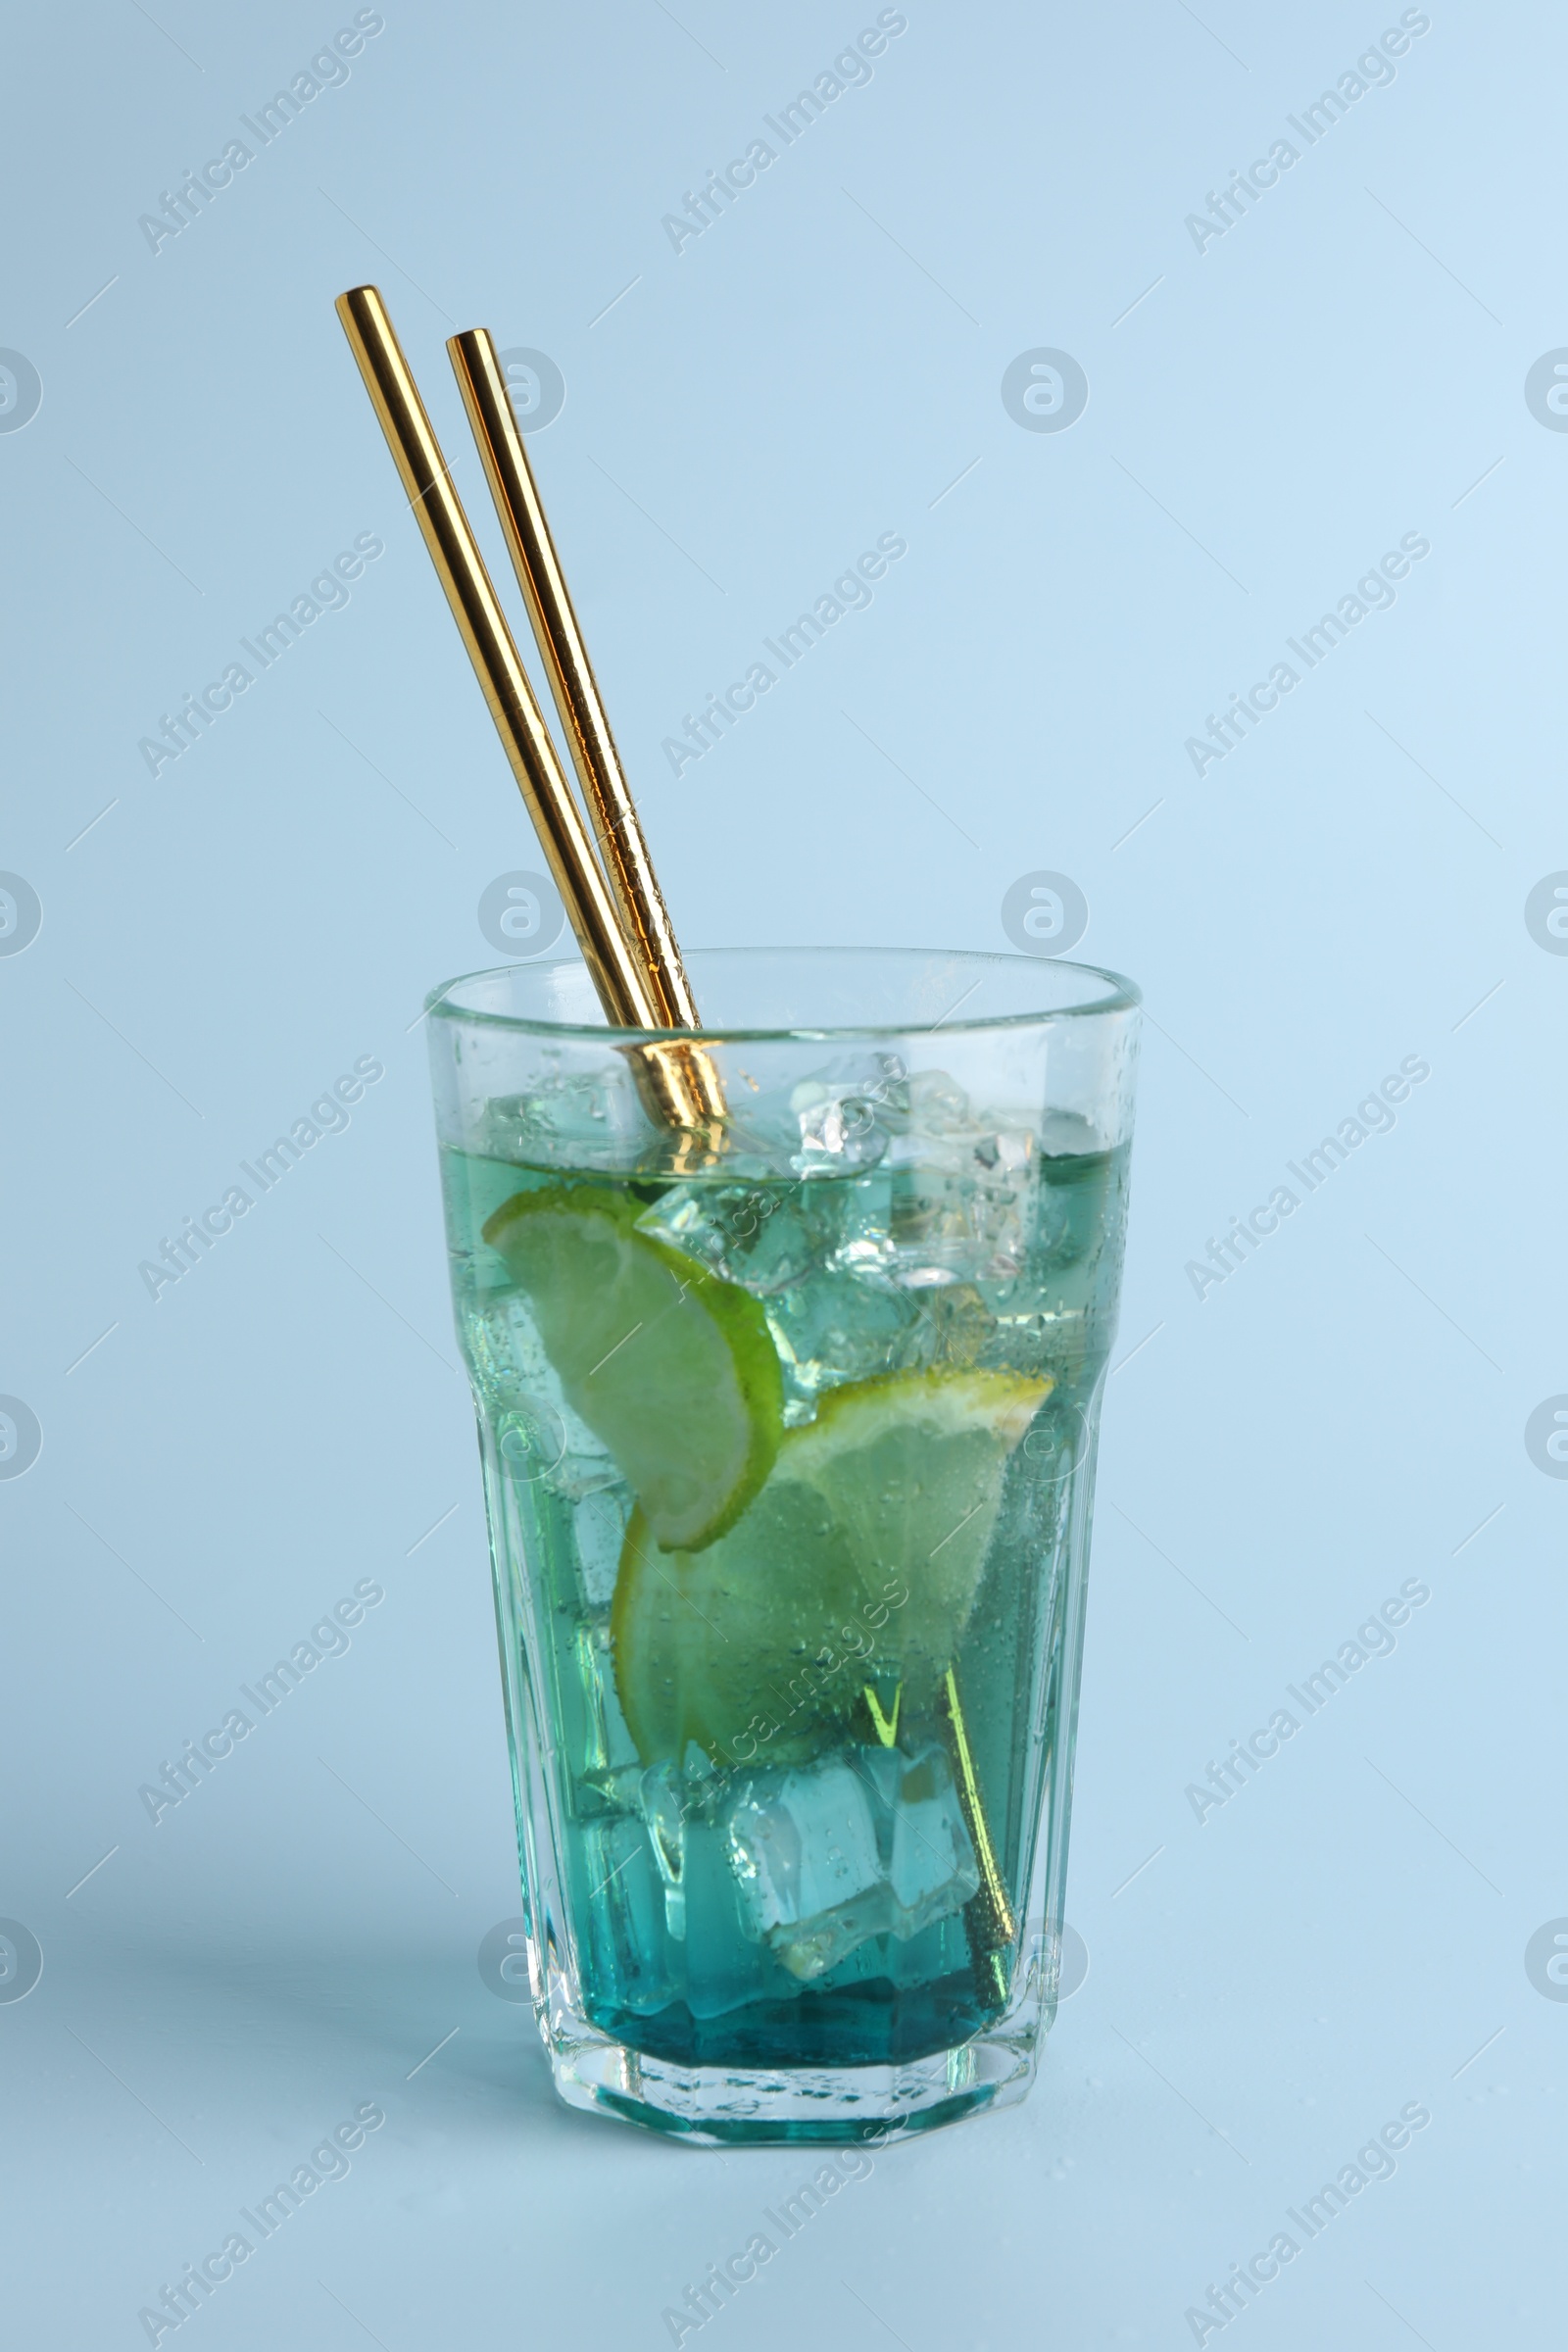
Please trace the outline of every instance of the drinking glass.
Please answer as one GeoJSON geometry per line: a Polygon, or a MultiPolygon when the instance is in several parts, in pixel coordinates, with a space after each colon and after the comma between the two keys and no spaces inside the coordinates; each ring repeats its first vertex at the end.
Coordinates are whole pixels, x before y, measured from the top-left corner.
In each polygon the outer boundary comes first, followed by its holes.
{"type": "Polygon", "coordinates": [[[702,2141],[853,2140],[925,2129],[1025,2095],[1056,1997],[1099,1404],[1117,1315],[1136,1058],[1138,992],[1114,973],[1035,956],[808,948],[694,954],[689,971],[708,1025],[690,1038],[607,1028],[580,960],[526,964],[456,980],[431,996],[428,1022],[457,1326],[476,1403],[519,1844],[531,2000],[564,2099],[702,2141]],[[728,1117],[702,1131],[660,1117],[659,1057],[697,1051],[719,1081],[728,1117]]]}

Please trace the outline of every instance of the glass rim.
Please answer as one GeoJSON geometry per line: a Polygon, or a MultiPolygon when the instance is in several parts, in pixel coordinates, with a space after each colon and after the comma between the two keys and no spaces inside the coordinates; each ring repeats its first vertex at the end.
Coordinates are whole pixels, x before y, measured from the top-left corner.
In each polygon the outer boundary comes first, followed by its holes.
{"type": "Polygon", "coordinates": [[[638,1046],[673,1041],[719,1043],[802,1042],[830,1043],[934,1034],[966,1035],[1100,1017],[1140,1008],[1143,999],[1139,985],[1114,969],[1070,959],[980,951],[827,945],[800,947],[755,946],[694,950],[684,960],[697,966],[719,956],[745,959],[782,955],[806,959],[829,956],[901,958],[937,957],[956,965],[1022,967],[1042,966],[1102,982],[1104,994],[1083,1003],[955,1020],[945,1013],[933,1020],[810,1024],[740,1024],[691,1029],[621,1027],[601,1020],[588,1022],[534,1017],[453,1004],[453,994],[466,986],[506,974],[587,968],[580,954],[487,967],[457,976],[427,993],[423,1015],[520,1035],[638,1046]]]}

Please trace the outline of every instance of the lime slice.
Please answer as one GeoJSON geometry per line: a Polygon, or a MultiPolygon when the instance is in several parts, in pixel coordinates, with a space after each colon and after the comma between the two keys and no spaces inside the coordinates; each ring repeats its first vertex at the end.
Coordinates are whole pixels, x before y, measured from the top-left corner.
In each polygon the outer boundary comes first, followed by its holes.
{"type": "Polygon", "coordinates": [[[815,1753],[826,1731],[850,1721],[868,1684],[881,1685],[892,1704],[927,1707],[962,1638],[1000,1507],[1005,1464],[1054,1384],[1002,1371],[941,1372],[893,1375],[830,1392],[812,1424],[786,1432],[770,1478],[741,1518],[702,1552],[659,1553],[647,1514],[635,1512],[627,1530],[613,1600],[612,1634],[617,1690],[628,1727],[644,1760],[681,1759],[692,1740],[718,1763],[796,1763],[815,1753]]]}
{"type": "Polygon", "coordinates": [[[637,1498],[645,1543],[698,1553],[733,1524],[767,1478],[781,1436],[782,1384],[776,1351],[760,1301],[679,1250],[633,1229],[640,1201],[603,1187],[564,1185],[516,1195],[494,1212],[482,1229],[527,1297],[546,1354],[572,1408],[604,1443],[637,1498]]]}

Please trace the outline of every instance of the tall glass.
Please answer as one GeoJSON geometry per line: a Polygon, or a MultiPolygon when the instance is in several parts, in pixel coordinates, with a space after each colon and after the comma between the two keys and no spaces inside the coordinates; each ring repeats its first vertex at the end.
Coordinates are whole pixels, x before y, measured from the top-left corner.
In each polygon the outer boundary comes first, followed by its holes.
{"type": "Polygon", "coordinates": [[[607,1030],[580,961],[526,965],[457,980],[431,997],[429,1026],[457,1327],[476,1396],[535,2011],[564,2099],[703,2140],[843,2140],[926,2128],[1025,2094],[1055,2003],[1099,1400],[1116,1318],[1136,1056],[1137,991],[1109,972],[1032,957],[880,951],[753,951],[693,956],[690,969],[730,1117],[703,1136],[662,1119],[648,1033],[607,1030]]]}

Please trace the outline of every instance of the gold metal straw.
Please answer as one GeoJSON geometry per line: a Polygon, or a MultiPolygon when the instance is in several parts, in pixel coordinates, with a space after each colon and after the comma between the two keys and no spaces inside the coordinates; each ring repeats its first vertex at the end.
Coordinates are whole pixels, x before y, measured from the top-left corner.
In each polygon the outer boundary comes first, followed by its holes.
{"type": "Polygon", "coordinates": [[[699,1026],[699,1017],[635,807],[550,530],[493,338],[482,327],[453,336],[446,345],[458,382],[621,918],[664,1001],[665,1026],[699,1026]]]}
{"type": "MultiPolygon", "coordinates": [[[[340,294],[335,306],[476,674],[607,1017],[612,1025],[656,1029],[671,1025],[596,858],[575,798],[524,668],[420,397],[377,289],[369,284],[340,294]]],[[[650,1049],[637,1064],[648,1073],[660,1115],[683,1127],[701,1127],[714,1116],[706,1090],[694,1084],[691,1050],[650,1049]]]]}

